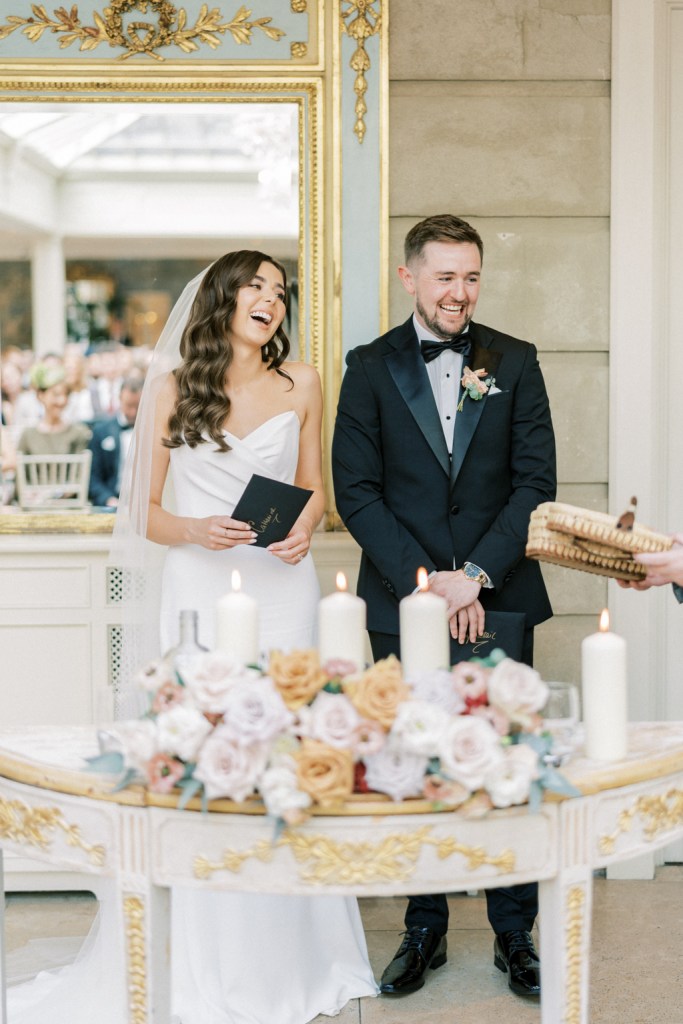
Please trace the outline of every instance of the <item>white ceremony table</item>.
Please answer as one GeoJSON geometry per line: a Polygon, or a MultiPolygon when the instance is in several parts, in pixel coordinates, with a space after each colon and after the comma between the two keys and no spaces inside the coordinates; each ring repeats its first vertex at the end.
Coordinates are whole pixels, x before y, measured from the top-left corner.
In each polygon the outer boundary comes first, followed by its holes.
{"type": "MultiPolygon", "coordinates": [[[[286,830],[274,841],[273,822],[264,816],[260,806],[214,801],[208,814],[196,807],[177,811],[175,797],[157,797],[137,787],[112,794],[111,779],[81,771],[83,757],[97,752],[94,728],[47,728],[0,733],[0,847],[71,870],[93,873],[111,892],[117,905],[117,931],[123,946],[128,1024],[169,1024],[169,887],[178,884],[202,889],[272,893],[378,896],[471,890],[538,880],[540,884],[540,952],[542,960],[541,1024],[588,1024],[590,935],[593,871],[660,847],[683,835],[683,723],[638,723],[631,726],[628,758],[604,765],[577,756],[562,768],[583,796],[565,800],[546,800],[537,814],[524,807],[496,811],[479,820],[468,820],[453,812],[434,813],[426,800],[396,804],[371,795],[355,798],[337,813],[317,814],[302,826],[286,830]]],[[[4,959],[0,918],[0,1022],[6,1024],[4,959]]]]}

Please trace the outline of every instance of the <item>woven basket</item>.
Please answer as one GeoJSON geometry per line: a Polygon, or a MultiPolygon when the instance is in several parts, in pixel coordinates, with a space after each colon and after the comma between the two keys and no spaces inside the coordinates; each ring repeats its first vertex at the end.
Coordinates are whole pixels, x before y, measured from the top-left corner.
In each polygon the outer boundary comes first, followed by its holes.
{"type": "Polygon", "coordinates": [[[646,576],[646,568],[633,561],[633,554],[669,550],[673,544],[672,539],[635,522],[632,531],[615,528],[616,517],[595,511],[555,502],[547,502],[540,505],[531,515],[526,554],[530,558],[621,580],[640,580],[646,576]]]}

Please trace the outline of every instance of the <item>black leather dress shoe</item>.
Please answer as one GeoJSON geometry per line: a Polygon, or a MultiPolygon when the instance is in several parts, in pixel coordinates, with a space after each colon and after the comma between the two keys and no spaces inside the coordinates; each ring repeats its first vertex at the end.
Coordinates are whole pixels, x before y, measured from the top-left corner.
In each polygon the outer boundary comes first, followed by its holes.
{"type": "Polygon", "coordinates": [[[405,932],[405,936],[395,956],[383,973],[380,984],[380,993],[391,995],[402,995],[416,991],[424,985],[424,975],[427,968],[436,969],[446,963],[446,937],[438,935],[434,930],[424,927],[411,927],[405,932]]]}
{"type": "Polygon", "coordinates": [[[526,931],[511,931],[496,935],[494,946],[494,964],[500,970],[507,973],[509,988],[518,995],[538,997],[540,993],[540,961],[530,933],[526,931]]]}

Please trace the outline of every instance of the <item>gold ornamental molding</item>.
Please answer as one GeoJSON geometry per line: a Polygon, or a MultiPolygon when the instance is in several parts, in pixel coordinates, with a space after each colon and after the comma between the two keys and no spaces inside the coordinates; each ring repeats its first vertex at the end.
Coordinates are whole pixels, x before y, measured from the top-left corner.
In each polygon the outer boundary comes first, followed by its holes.
{"type": "Polygon", "coordinates": [[[91,845],[84,842],[78,825],[65,822],[61,809],[54,807],[32,807],[20,800],[10,800],[0,797],[0,837],[19,844],[45,850],[49,849],[56,833],[61,832],[65,835],[68,845],[83,850],[94,865],[103,867],[106,857],[104,845],[91,845]]]}
{"type": "MultiPolygon", "coordinates": [[[[19,30],[32,44],[40,41],[46,32],[59,37],[59,48],[63,50],[77,43],[81,52],[93,51],[103,44],[124,50],[117,58],[123,61],[134,56],[152,57],[159,62],[165,59],[157,50],[174,46],[186,54],[197,51],[203,44],[215,50],[221,45],[221,37],[229,33],[237,45],[250,45],[255,31],[260,30],[271,40],[279,42],[286,33],[273,25],[270,17],[252,17],[253,11],[242,4],[229,21],[218,6],[211,8],[204,3],[193,25],[189,23],[186,10],[167,0],[110,0],[101,13],[92,12],[93,24],[85,25],[81,22],[77,4],[55,8],[50,16],[45,4],[31,4],[32,16],[7,15],[0,25],[0,41],[19,30]],[[124,22],[124,16],[136,11],[147,19],[124,22]]],[[[292,11],[298,9],[292,0],[292,11]]],[[[297,56],[304,56],[297,48],[297,56]]],[[[292,44],[299,47],[306,44],[292,44]]]]}
{"type": "Polygon", "coordinates": [[[485,865],[493,866],[501,874],[510,873],[515,868],[515,853],[509,849],[495,855],[488,854],[483,848],[462,844],[452,837],[441,839],[431,835],[432,826],[424,826],[412,832],[389,835],[379,842],[338,842],[322,834],[309,835],[287,830],[274,842],[262,840],[243,851],[225,850],[219,862],[212,862],[200,855],[194,858],[193,869],[196,879],[208,880],[218,871],[239,872],[246,861],[256,859],[266,863],[271,861],[277,847],[290,847],[297,861],[305,865],[300,876],[302,881],[312,884],[333,884],[353,886],[382,881],[404,881],[411,877],[423,846],[435,847],[440,859],[446,859],[456,853],[466,858],[468,870],[475,870],[485,865]]]}
{"type": "Polygon", "coordinates": [[[582,953],[585,918],[585,890],[580,886],[574,886],[567,892],[566,907],[566,955],[565,959],[566,973],[566,1012],[563,1019],[566,1024],[580,1024],[581,1016],[582,953]]]}
{"type": "Polygon", "coordinates": [[[354,131],[361,145],[366,133],[365,117],[368,108],[365,98],[368,86],[365,76],[371,65],[370,58],[366,50],[366,43],[369,38],[380,33],[382,25],[382,0],[341,0],[340,18],[342,31],[356,41],[356,48],[349,62],[350,67],[356,72],[354,91],[356,95],[355,111],[356,117],[354,131]]]}
{"type": "Polygon", "coordinates": [[[144,1024],[148,1020],[147,1009],[147,977],[145,947],[145,910],[143,900],[138,896],[125,896],[123,902],[123,908],[128,959],[128,985],[130,1020],[132,1024],[144,1024]]]}
{"type": "Polygon", "coordinates": [[[645,839],[651,842],[659,835],[676,827],[683,823],[683,790],[673,789],[664,794],[639,796],[630,808],[624,810],[619,814],[616,828],[613,833],[601,835],[599,839],[599,852],[604,855],[611,855],[614,851],[617,839],[622,835],[630,831],[636,818],[642,822],[645,839]]]}

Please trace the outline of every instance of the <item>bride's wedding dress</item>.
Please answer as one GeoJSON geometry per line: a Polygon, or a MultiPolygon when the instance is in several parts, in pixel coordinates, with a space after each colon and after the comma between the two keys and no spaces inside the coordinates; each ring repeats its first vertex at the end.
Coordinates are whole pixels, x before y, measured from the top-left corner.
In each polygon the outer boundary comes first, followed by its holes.
{"type": "MultiPolygon", "coordinates": [[[[378,994],[368,960],[365,938],[355,897],[323,896],[302,897],[213,892],[179,888],[172,891],[172,1019],[183,1024],[305,1024],[319,1014],[336,1015],[350,999],[378,994]]],[[[192,607],[199,612],[199,640],[204,646],[213,647],[216,602],[230,588],[232,569],[240,570],[243,590],[259,599],[261,649],[306,647],[312,645],[319,589],[311,555],[292,567],[265,551],[250,544],[216,553],[191,544],[171,548],[167,554],[162,585],[161,651],[177,643],[179,611],[192,607]]],[[[170,451],[177,514],[197,517],[230,513],[253,473],[293,483],[298,458],[299,420],[293,410],[272,417],[241,440],[226,431],[230,453],[218,453],[212,443],[170,451]]],[[[119,971],[123,969],[116,923],[105,919],[116,912],[104,902],[84,952],[74,965],[9,989],[9,1022],[15,1024],[121,1024],[127,1020],[119,971]]]]}

